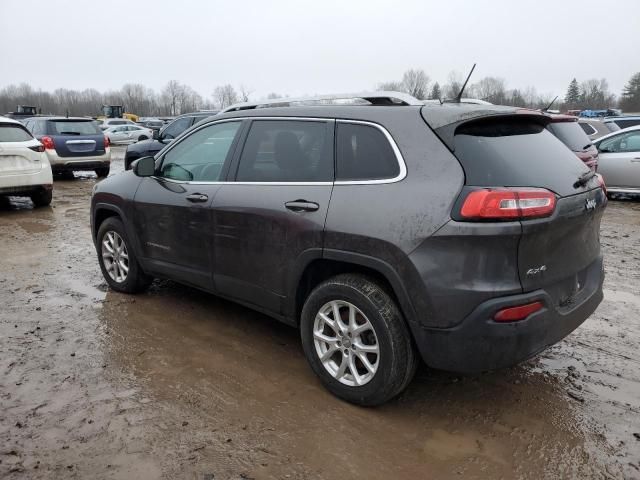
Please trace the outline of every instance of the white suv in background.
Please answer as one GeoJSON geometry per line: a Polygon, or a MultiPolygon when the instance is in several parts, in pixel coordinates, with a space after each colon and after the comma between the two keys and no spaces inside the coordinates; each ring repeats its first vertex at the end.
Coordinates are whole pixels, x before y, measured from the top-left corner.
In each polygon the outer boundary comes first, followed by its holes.
{"type": "Polygon", "coordinates": [[[17,196],[26,196],[30,197],[35,206],[48,206],[52,200],[53,184],[52,170],[42,144],[19,122],[5,117],[0,116],[0,195],[17,196]]]}

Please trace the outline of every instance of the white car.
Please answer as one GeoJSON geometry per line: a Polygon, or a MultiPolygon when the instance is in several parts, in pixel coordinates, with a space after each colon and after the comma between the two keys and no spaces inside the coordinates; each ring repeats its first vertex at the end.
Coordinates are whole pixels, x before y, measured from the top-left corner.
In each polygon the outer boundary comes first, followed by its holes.
{"type": "Polygon", "coordinates": [[[594,143],[599,152],[598,171],[603,177],[609,193],[640,194],[640,124],[614,132],[597,139],[594,143]]]}
{"type": "Polygon", "coordinates": [[[0,195],[13,196],[26,196],[30,197],[35,206],[48,206],[52,200],[53,184],[52,170],[42,144],[19,122],[5,117],[0,116],[0,195]]]}
{"type": "Polygon", "coordinates": [[[153,138],[153,132],[151,129],[134,125],[125,125],[121,126],[116,126],[108,128],[103,132],[109,139],[112,144],[123,144],[134,143],[141,140],[145,140],[153,138]]]}
{"type": "Polygon", "coordinates": [[[132,126],[136,126],[136,123],[130,120],[121,118],[110,118],[102,120],[98,120],[99,125],[102,130],[105,130],[111,127],[118,126],[126,126],[124,125],[132,126]]]}

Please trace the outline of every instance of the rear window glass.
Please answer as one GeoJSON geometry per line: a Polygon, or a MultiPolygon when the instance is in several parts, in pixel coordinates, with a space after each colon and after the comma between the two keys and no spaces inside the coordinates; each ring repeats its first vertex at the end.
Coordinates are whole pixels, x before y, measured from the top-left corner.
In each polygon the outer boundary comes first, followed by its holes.
{"type": "Polygon", "coordinates": [[[597,131],[592,125],[591,125],[587,123],[581,123],[583,122],[579,123],[580,126],[587,135],[592,135],[598,132],[597,131]]]}
{"type": "Polygon", "coordinates": [[[400,171],[398,160],[389,142],[383,132],[374,127],[360,124],[339,123],[337,127],[337,161],[336,180],[368,180],[387,179],[396,177],[400,171]]]}
{"type": "Polygon", "coordinates": [[[0,142],[21,142],[28,141],[33,139],[32,135],[23,127],[15,125],[0,124],[0,142]]]}
{"type": "Polygon", "coordinates": [[[49,122],[51,134],[68,135],[96,135],[102,133],[98,126],[94,121],[83,121],[61,120],[53,120],[49,122]]]}
{"type": "Polygon", "coordinates": [[[582,161],[542,125],[524,119],[496,120],[469,123],[458,128],[454,140],[455,154],[463,167],[466,177],[466,184],[472,186],[492,186],[496,187],[511,186],[540,187],[549,188],[559,194],[576,193],[572,187],[573,183],[587,168],[582,161]]]}
{"type": "Polygon", "coordinates": [[[640,123],[640,119],[631,119],[627,120],[615,120],[614,122],[622,129],[632,126],[639,125],[640,123]]]}
{"type": "Polygon", "coordinates": [[[549,124],[548,129],[573,151],[582,151],[592,143],[583,129],[579,127],[579,123],[571,121],[573,122],[558,122],[549,124]]]}

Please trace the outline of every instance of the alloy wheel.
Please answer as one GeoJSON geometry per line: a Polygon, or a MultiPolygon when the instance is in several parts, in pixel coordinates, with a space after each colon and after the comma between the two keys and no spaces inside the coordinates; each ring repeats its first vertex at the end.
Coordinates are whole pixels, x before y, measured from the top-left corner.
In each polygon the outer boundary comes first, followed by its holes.
{"type": "Polygon", "coordinates": [[[103,238],[101,252],[104,266],[111,279],[118,283],[126,281],[129,269],[129,260],[128,251],[125,243],[121,236],[116,231],[107,231],[103,238]]]}

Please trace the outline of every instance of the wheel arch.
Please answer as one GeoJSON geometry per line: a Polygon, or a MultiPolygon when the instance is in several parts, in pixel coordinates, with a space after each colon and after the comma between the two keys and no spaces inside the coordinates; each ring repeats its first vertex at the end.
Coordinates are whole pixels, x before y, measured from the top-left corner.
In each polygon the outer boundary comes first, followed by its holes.
{"type": "Polygon", "coordinates": [[[291,301],[289,302],[288,315],[294,324],[299,325],[302,308],[306,299],[313,289],[323,281],[336,275],[344,273],[358,273],[374,279],[395,301],[409,324],[413,323],[415,316],[414,310],[407,293],[403,286],[398,274],[390,265],[383,261],[366,255],[336,250],[324,250],[322,257],[308,258],[304,264],[298,266],[297,273],[294,277],[293,287],[289,297],[291,301]]]}

